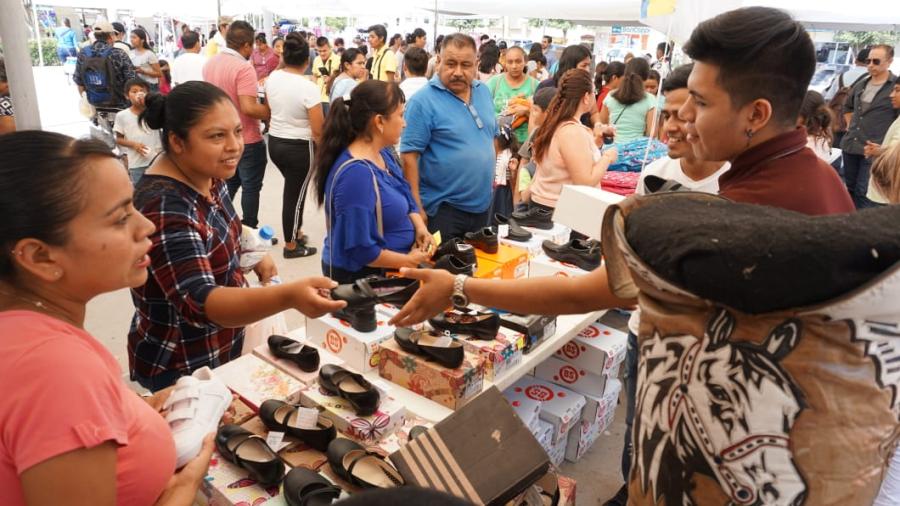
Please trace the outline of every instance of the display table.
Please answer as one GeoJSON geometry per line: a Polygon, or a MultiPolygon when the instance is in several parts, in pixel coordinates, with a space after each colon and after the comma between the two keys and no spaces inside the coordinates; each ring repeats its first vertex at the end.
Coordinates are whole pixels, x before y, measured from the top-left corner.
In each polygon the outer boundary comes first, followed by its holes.
{"type": "MultiPolygon", "coordinates": [[[[601,317],[606,312],[603,310],[584,314],[559,316],[557,320],[556,333],[539,344],[528,354],[523,357],[522,361],[511,369],[498,380],[493,382],[485,380],[484,389],[495,386],[502,391],[507,388],[553,354],[562,346],[572,339],[587,326],[601,317]]],[[[401,387],[395,387],[393,391],[398,400],[410,411],[422,418],[435,423],[442,420],[451,414],[453,410],[401,387]]],[[[288,337],[306,343],[306,330],[304,326],[289,332],[288,337]]],[[[376,369],[363,374],[369,381],[376,384],[387,381],[380,377],[376,369]]]]}

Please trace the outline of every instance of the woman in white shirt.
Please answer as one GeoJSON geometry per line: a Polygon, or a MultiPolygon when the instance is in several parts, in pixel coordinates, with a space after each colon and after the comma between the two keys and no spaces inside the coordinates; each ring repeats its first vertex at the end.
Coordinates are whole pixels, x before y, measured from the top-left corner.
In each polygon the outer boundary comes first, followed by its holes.
{"type": "Polygon", "coordinates": [[[308,41],[298,33],[290,33],[285,39],[282,57],[284,67],[270,74],[265,85],[267,101],[271,110],[268,147],[271,159],[285,178],[283,194],[282,222],[285,239],[283,254],[285,258],[296,258],[314,255],[317,249],[307,245],[307,238],[301,231],[306,192],[310,176],[310,167],[313,163],[314,143],[320,138],[324,122],[320,91],[317,85],[305,77],[306,68],[310,64],[308,41]]]}
{"type": "Polygon", "coordinates": [[[141,78],[149,83],[151,92],[159,93],[159,79],[162,75],[162,73],[157,55],[150,49],[149,45],[147,32],[140,28],[135,28],[131,34],[131,45],[134,48],[130,55],[136,74],[141,78]]]}

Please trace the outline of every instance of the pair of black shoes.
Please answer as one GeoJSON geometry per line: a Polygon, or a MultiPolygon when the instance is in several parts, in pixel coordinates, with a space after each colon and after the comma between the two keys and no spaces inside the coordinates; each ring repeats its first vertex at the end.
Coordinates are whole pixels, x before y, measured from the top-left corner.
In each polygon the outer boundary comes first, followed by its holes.
{"type": "Polygon", "coordinates": [[[331,395],[338,396],[350,403],[358,415],[362,417],[374,414],[380,404],[380,395],[378,389],[368,381],[360,374],[351,372],[339,366],[329,364],[322,367],[319,372],[319,385],[322,390],[331,395]]]}
{"type": "Polygon", "coordinates": [[[574,239],[564,244],[560,245],[548,240],[542,242],[542,249],[550,258],[561,262],[577,266],[577,267],[586,271],[591,271],[600,266],[602,254],[599,241],[590,240],[574,239]]]}
{"type": "Polygon", "coordinates": [[[454,274],[465,274],[470,276],[474,275],[477,267],[477,258],[473,246],[465,243],[458,238],[453,238],[442,242],[435,252],[434,256],[435,260],[434,265],[434,269],[442,269],[454,274]]]}
{"type": "Polygon", "coordinates": [[[461,366],[465,357],[462,343],[448,335],[429,330],[416,330],[408,328],[399,328],[395,331],[394,338],[400,348],[409,353],[417,355],[436,362],[445,367],[455,369],[461,366]]]}
{"type": "Polygon", "coordinates": [[[264,438],[234,424],[225,424],[216,431],[215,444],[218,451],[225,460],[237,465],[248,472],[250,478],[267,487],[281,483],[285,473],[285,466],[283,462],[273,449],[269,447],[264,438]]]}
{"type": "Polygon", "coordinates": [[[535,206],[531,206],[525,211],[519,211],[513,212],[511,217],[516,221],[519,226],[535,228],[543,230],[551,230],[554,226],[552,219],[553,209],[547,209],[535,206]]]}
{"type": "Polygon", "coordinates": [[[481,340],[494,340],[500,328],[500,318],[497,313],[489,312],[480,312],[467,309],[452,309],[444,312],[429,320],[429,324],[436,330],[452,334],[468,335],[481,340]]]}
{"type": "Polygon", "coordinates": [[[343,309],[331,314],[336,318],[349,322],[352,328],[360,332],[373,332],[377,326],[376,312],[374,306],[380,303],[386,303],[402,306],[415,294],[419,286],[419,281],[405,278],[387,278],[374,276],[357,280],[351,284],[340,285],[331,291],[331,298],[335,300],[342,300],[347,302],[347,306],[343,309]]]}
{"type": "Polygon", "coordinates": [[[508,233],[506,238],[513,241],[522,242],[528,242],[532,237],[532,233],[524,229],[515,218],[505,216],[499,213],[494,215],[494,224],[499,228],[500,225],[508,225],[508,233]]]}
{"type": "Polygon", "coordinates": [[[485,252],[489,254],[494,254],[498,252],[499,248],[499,236],[493,228],[489,227],[485,227],[476,232],[469,232],[465,233],[464,238],[465,242],[477,249],[485,252]]]}
{"type": "Polygon", "coordinates": [[[381,456],[366,449],[350,439],[338,438],[330,443],[326,453],[329,464],[336,475],[354,486],[365,489],[388,488],[404,486],[404,479],[396,469],[381,456]]]}
{"type": "Polygon", "coordinates": [[[336,430],[332,421],[326,417],[319,415],[317,421],[316,428],[312,429],[301,428],[296,425],[296,420],[298,405],[289,404],[279,400],[271,399],[263,402],[259,409],[259,418],[270,431],[277,431],[293,437],[305,443],[312,448],[323,452],[327,450],[328,445],[336,436],[336,430]]]}
{"type": "Polygon", "coordinates": [[[318,369],[320,361],[318,350],[311,346],[303,345],[297,341],[284,336],[276,335],[270,335],[267,341],[268,346],[270,350],[275,357],[291,361],[305,372],[312,372],[318,369]]]}

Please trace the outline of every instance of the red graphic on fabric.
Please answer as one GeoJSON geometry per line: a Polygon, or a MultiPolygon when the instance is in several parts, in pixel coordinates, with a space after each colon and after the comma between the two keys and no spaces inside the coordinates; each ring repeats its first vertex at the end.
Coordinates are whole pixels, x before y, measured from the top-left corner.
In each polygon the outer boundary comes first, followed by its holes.
{"type": "Polygon", "coordinates": [[[567,365],[560,368],[559,373],[560,378],[567,383],[571,384],[577,382],[579,378],[578,370],[571,366],[567,365]]]}
{"type": "Polygon", "coordinates": [[[604,330],[603,333],[603,335],[611,335],[611,332],[608,330],[604,330]]]}
{"type": "Polygon", "coordinates": [[[326,334],[325,343],[327,348],[331,351],[335,353],[340,353],[341,349],[342,349],[344,340],[341,334],[333,330],[329,330],[326,334]]]}
{"type": "Polygon", "coordinates": [[[582,350],[580,350],[578,344],[573,341],[570,341],[563,346],[560,351],[567,357],[571,359],[577,358],[582,350]]]}
{"type": "Polygon", "coordinates": [[[554,394],[552,390],[542,385],[533,385],[525,388],[525,395],[531,399],[540,401],[544,402],[552,400],[554,398],[554,394]]]}
{"type": "Polygon", "coordinates": [[[588,326],[579,333],[579,337],[590,338],[594,338],[599,336],[600,332],[598,328],[594,326],[588,326]]]}

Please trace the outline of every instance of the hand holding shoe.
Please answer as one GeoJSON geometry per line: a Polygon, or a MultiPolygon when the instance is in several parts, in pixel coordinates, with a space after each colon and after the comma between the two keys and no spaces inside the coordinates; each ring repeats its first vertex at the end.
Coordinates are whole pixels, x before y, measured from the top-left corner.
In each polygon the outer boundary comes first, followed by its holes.
{"type": "Polygon", "coordinates": [[[165,403],[168,398],[171,394],[174,389],[174,385],[156,392],[150,396],[145,398],[146,402],[156,411],[162,413],[164,408],[165,403]]]}
{"type": "Polygon", "coordinates": [[[291,283],[292,293],[292,306],[305,315],[312,318],[317,318],[325,314],[338,311],[346,307],[346,302],[332,300],[327,292],[339,285],[327,277],[309,277],[291,283]]]}
{"type": "Polygon", "coordinates": [[[407,267],[417,267],[423,263],[430,262],[431,258],[431,254],[424,250],[423,250],[416,247],[406,255],[409,260],[407,267]]]}
{"type": "Polygon", "coordinates": [[[453,285],[455,276],[444,270],[416,269],[409,269],[403,268],[400,272],[403,277],[421,281],[421,285],[415,294],[391,320],[389,324],[398,327],[408,327],[422,322],[446,309],[451,305],[450,298],[453,292],[453,285]]]}
{"type": "Polygon", "coordinates": [[[176,504],[191,504],[208,472],[209,465],[214,448],[214,433],[210,433],[204,439],[200,453],[180,470],[171,477],[165,489],[156,502],[157,506],[176,504]]]}

